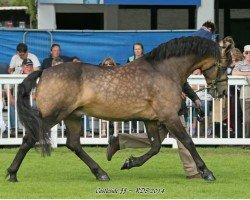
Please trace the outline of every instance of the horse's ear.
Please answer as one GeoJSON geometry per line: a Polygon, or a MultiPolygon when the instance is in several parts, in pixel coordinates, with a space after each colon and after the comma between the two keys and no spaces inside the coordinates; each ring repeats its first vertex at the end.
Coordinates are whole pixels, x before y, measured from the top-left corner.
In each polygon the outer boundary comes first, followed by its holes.
{"type": "Polygon", "coordinates": [[[226,47],[225,52],[225,54],[228,54],[231,50],[232,44],[230,44],[226,47]]]}

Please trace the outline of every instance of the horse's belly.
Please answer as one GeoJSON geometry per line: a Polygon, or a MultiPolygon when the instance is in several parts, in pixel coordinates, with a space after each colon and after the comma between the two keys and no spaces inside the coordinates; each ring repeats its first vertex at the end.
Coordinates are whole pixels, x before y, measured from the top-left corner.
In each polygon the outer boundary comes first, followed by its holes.
{"type": "Polygon", "coordinates": [[[114,107],[99,105],[100,106],[95,105],[94,107],[90,106],[83,108],[83,112],[87,115],[88,115],[103,119],[117,121],[124,121],[136,119],[139,120],[154,120],[158,118],[152,108],[143,108],[145,109],[140,108],[136,108],[132,106],[130,108],[129,106],[116,108],[114,107]]]}

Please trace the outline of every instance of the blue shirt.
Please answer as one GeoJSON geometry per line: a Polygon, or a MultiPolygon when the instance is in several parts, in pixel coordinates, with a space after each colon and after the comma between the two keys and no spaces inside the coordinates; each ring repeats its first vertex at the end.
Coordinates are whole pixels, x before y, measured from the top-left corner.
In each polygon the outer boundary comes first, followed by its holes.
{"type": "Polygon", "coordinates": [[[209,39],[215,42],[216,42],[216,35],[213,33],[209,31],[205,30],[201,28],[202,29],[200,29],[192,34],[194,35],[192,36],[199,36],[200,37],[209,39]]]}

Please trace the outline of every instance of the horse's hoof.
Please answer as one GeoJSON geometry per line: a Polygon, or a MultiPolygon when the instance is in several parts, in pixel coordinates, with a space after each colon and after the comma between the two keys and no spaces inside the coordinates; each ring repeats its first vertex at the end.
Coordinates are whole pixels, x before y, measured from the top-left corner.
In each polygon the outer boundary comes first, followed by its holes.
{"type": "Polygon", "coordinates": [[[104,174],[99,176],[98,175],[97,180],[102,181],[109,181],[110,179],[108,175],[104,174]]]}
{"type": "Polygon", "coordinates": [[[132,159],[130,158],[128,159],[126,159],[126,160],[122,167],[121,166],[121,170],[128,169],[129,169],[133,166],[131,165],[132,163],[132,159]]]}
{"type": "Polygon", "coordinates": [[[215,181],[216,180],[215,176],[211,173],[206,176],[202,178],[205,180],[208,181],[215,181]]]}
{"type": "Polygon", "coordinates": [[[7,180],[10,182],[14,182],[12,183],[18,182],[16,175],[17,174],[11,174],[7,169],[7,172],[5,178],[8,179],[6,178],[11,177],[7,180]]]}
{"type": "Polygon", "coordinates": [[[17,178],[15,177],[10,177],[8,180],[8,181],[13,183],[18,182],[17,178]]]}

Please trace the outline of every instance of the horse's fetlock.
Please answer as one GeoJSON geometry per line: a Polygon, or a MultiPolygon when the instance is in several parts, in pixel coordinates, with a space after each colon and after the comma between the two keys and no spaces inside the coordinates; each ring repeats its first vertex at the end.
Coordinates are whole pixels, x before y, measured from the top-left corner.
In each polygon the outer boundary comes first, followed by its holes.
{"type": "Polygon", "coordinates": [[[92,168],[91,171],[93,174],[97,176],[99,173],[99,169],[97,168],[92,168]]]}

